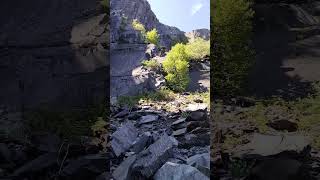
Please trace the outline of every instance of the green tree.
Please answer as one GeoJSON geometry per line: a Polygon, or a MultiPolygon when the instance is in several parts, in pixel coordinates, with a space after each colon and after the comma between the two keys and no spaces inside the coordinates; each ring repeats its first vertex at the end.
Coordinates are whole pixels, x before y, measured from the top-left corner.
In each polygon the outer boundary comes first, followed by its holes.
{"type": "Polygon", "coordinates": [[[140,32],[143,40],[145,39],[146,34],[146,30],[143,24],[141,23],[136,19],[135,18],[132,22],[132,26],[134,30],[135,28],[135,30],[140,32]]]}
{"type": "Polygon", "coordinates": [[[212,24],[211,38],[213,46],[212,53],[212,65],[213,73],[211,73],[213,81],[214,93],[222,96],[229,95],[233,95],[242,93],[246,86],[248,73],[253,62],[254,57],[253,55],[253,51],[250,47],[250,43],[252,32],[252,20],[254,13],[250,7],[251,3],[246,0],[215,0],[216,4],[211,4],[212,12],[211,20],[212,24]]]}
{"type": "Polygon", "coordinates": [[[194,41],[190,42],[186,45],[186,51],[189,57],[194,60],[199,60],[204,57],[208,55],[210,55],[210,41],[207,41],[201,38],[196,38],[194,41]]]}
{"type": "Polygon", "coordinates": [[[163,68],[164,70],[167,74],[165,78],[167,82],[169,88],[175,91],[179,92],[184,91],[187,87],[189,83],[189,69],[188,56],[185,49],[185,45],[180,43],[179,43],[172,47],[172,48],[168,53],[166,58],[163,63],[163,68]]]}
{"type": "Polygon", "coordinates": [[[147,42],[154,44],[158,46],[159,41],[159,37],[160,37],[156,29],[155,28],[153,29],[152,30],[147,32],[146,36],[147,42]]]}

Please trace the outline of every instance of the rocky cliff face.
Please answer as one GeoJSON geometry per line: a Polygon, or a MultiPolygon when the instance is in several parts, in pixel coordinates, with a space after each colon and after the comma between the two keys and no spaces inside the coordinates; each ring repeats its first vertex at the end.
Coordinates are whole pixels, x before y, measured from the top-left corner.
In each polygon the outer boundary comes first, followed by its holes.
{"type": "Polygon", "coordinates": [[[207,40],[211,39],[210,38],[210,30],[206,29],[197,29],[195,30],[194,30],[190,32],[185,33],[186,36],[188,37],[189,41],[192,41],[197,38],[201,38],[207,40]]]}
{"type": "MultiPolygon", "coordinates": [[[[52,0],[46,1],[36,0],[32,0],[27,2],[19,2],[19,5],[12,1],[1,2],[0,9],[0,80],[1,84],[0,89],[0,112],[4,109],[8,112],[15,111],[21,112],[28,109],[32,109],[46,105],[58,108],[82,107],[100,102],[106,99],[107,89],[107,72],[108,60],[107,62],[109,44],[107,36],[108,32],[108,18],[102,9],[99,1],[61,0],[52,0]]],[[[1,113],[1,122],[7,127],[11,125],[5,123],[4,119],[10,122],[5,114],[1,113]]]]}
{"type": "Polygon", "coordinates": [[[148,30],[155,28],[157,29],[160,36],[160,45],[170,48],[175,42],[180,41],[186,41],[186,36],[185,38],[184,32],[180,31],[178,28],[165,25],[159,22],[156,16],[152,11],[150,5],[147,0],[111,0],[111,25],[112,29],[111,32],[110,39],[112,43],[118,42],[119,43],[142,43],[139,33],[132,29],[131,23],[133,19],[139,20],[145,27],[148,30]]]}

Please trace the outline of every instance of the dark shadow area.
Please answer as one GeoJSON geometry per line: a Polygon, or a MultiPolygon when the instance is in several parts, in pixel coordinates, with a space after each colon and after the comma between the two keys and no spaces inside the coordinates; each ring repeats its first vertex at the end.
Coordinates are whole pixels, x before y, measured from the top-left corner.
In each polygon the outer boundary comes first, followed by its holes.
{"type": "MultiPolygon", "coordinates": [[[[256,61],[249,78],[249,94],[261,98],[266,98],[274,96],[279,96],[288,99],[294,99],[306,97],[314,92],[311,81],[303,80],[299,75],[289,76],[286,73],[295,69],[294,67],[283,67],[285,60],[294,54],[298,52],[290,43],[295,42],[295,34],[289,31],[287,24],[283,24],[275,17],[269,14],[265,14],[260,11],[256,11],[254,22],[254,38],[253,43],[256,55],[256,61]]],[[[304,48],[308,48],[305,45],[304,48]]]]}
{"type": "MultiPolygon", "coordinates": [[[[100,139],[98,144],[93,145],[91,140],[101,136],[93,134],[91,127],[99,117],[106,119],[106,103],[108,95],[109,67],[108,50],[109,46],[107,24],[108,26],[108,16],[103,9],[99,0],[51,0],[9,1],[0,1],[0,143],[0,179],[31,179],[35,180],[64,179],[94,179],[108,170],[108,154],[99,154],[99,150],[103,149],[100,144],[105,139],[100,139]]],[[[104,129],[104,124],[98,127],[104,129]]]]}

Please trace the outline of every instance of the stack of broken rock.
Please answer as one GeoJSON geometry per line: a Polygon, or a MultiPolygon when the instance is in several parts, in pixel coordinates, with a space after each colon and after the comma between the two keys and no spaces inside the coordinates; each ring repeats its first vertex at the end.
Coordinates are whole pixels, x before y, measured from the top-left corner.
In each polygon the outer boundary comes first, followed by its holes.
{"type": "Polygon", "coordinates": [[[113,133],[111,136],[111,147],[112,151],[111,170],[113,179],[118,180],[141,179],[152,179],[159,180],[176,179],[199,180],[209,179],[210,173],[210,162],[209,147],[210,143],[208,114],[206,105],[202,103],[190,104],[187,108],[182,111],[176,112],[168,112],[160,110],[153,110],[151,106],[147,107],[134,108],[130,110],[123,108],[119,108],[113,112],[113,117],[111,121],[111,129],[113,133]]]}

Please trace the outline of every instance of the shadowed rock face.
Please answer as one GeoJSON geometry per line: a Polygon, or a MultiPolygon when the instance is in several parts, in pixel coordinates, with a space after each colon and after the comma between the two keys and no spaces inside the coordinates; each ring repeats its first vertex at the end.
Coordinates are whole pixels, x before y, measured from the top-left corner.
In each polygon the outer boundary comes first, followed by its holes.
{"type": "Polygon", "coordinates": [[[8,1],[0,3],[0,80],[1,84],[0,89],[0,95],[1,109],[4,108],[10,111],[20,111],[37,108],[44,104],[58,108],[81,107],[100,102],[105,99],[107,90],[107,75],[106,77],[108,63],[107,59],[108,55],[108,18],[100,6],[99,1],[84,0],[51,0],[47,1],[35,0],[18,2],[8,1]]]}
{"type": "Polygon", "coordinates": [[[304,97],[313,92],[312,81],[319,81],[318,70],[319,64],[317,60],[319,56],[318,46],[319,44],[320,24],[319,17],[315,15],[319,6],[316,2],[308,1],[301,3],[289,1],[285,3],[265,3],[267,2],[256,3],[254,6],[255,13],[253,30],[254,30],[253,44],[256,55],[256,59],[255,66],[250,76],[249,85],[251,92],[250,94],[260,97],[280,96],[286,98],[293,98],[304,97]]]}

